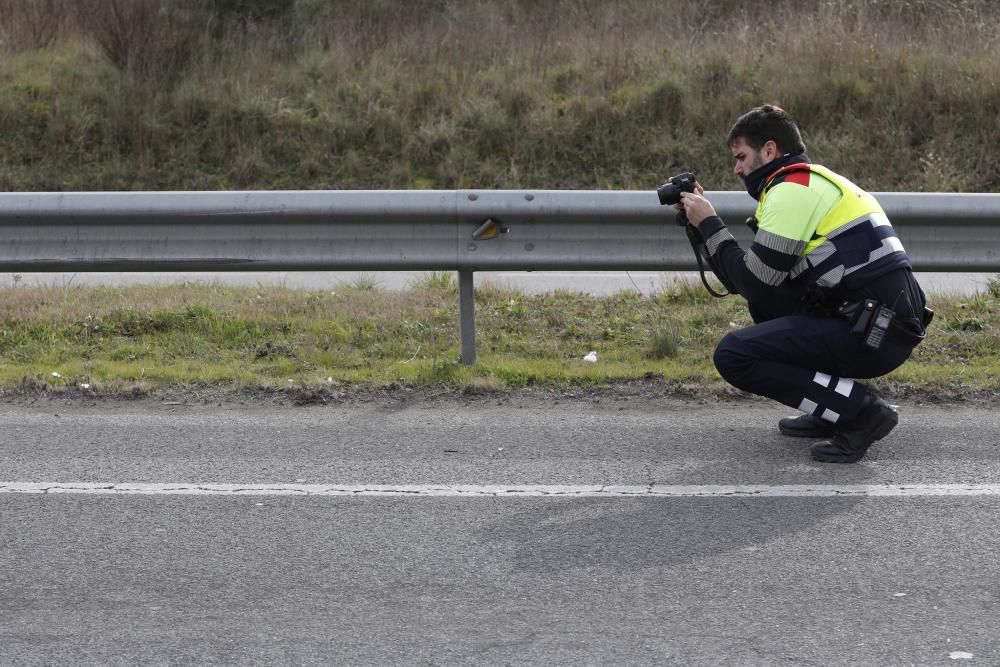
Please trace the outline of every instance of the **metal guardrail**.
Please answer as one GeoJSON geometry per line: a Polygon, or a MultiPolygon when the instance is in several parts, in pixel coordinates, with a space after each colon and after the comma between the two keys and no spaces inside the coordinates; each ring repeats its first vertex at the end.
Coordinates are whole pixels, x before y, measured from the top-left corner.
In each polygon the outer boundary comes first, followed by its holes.
{"type": "MultiPolygon", "coordinates": [[[[475,360],[472,272],[483,270],[691,270],[695,262],[683,231],[673,224],[673,211],[660,206],[654,192],[453,190],[449,191],[310,191],[78,193],[0,193],[0,272],[174,271],[367,270],[458,270],[463,362],[475,360]]],[[[919,271],[1000,271],[1000,194],[876,193],[919,271]]],[[[708,196],[740,242],[749,242],[753,236],[742,224],[756,203],[744,192],[708,192],[708,196]]]]}

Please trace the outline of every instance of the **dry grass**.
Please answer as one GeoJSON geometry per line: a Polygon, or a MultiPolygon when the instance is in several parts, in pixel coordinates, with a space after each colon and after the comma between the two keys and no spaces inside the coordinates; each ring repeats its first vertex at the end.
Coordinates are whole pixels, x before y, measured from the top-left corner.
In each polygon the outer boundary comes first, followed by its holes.
{"type": "Polygon", "coordinates": [[[0,47],[8,51],[23,51],[50,47],[66,30],[72,16],[72,3],[68,0],[0,0],[0,47]]]}
{"type": "MultiPolygon", "coordinates": [[[[1000,160],[991,149],[1000,108],[1000,6],[985,0],[823,0],[757,5],[725,0],[708,3],[642,0],[529,3],[517,0],[416,0],[412,2],[299,2],[283,20],[226,22],[216,14],[179,13],[157,23],[138,10],[155,0],[100,0],[104,9],[39,41],[40,52],[11,47],[14,55],[0,65],[0,187],[10,190],[119,189],[521,187],[650,189],[671,173],[692,168],[711,189],[737,189],[721,141],[736,115],[759,102],[779,102],[800,119],[812,156],[874,190],[988,191],[1000,188],[1000,160]],[[132,18],[118,26],[106,12],[112,6],[132,7],[132,18]]],[[[18,24],[0,14],[0,34],[23,34],[18,24]]]]}

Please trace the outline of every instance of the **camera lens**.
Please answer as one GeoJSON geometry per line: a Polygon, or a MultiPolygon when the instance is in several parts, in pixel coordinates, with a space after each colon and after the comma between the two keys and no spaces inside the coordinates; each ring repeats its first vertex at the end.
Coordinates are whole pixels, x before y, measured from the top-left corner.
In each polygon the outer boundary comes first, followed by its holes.
{"type": "Polygon", "coordinates": [[[671,182],[667,182],[659,187],[657,190],[657,194],[661,205],[677,205],[680,201],[680,196],[682,189],[671,182]]]}

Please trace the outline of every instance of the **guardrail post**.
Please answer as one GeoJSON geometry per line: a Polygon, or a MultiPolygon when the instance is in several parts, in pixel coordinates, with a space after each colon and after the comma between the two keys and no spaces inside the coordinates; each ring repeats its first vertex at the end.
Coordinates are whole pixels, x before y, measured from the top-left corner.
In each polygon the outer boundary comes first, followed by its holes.
{"type": "Polygon", "coordinates": [[[472,270],[458,270],[458,276],[460,319],[461,362],[466,365],[473,365],[476,359],[474,285],[473,274],[472,270]]]}

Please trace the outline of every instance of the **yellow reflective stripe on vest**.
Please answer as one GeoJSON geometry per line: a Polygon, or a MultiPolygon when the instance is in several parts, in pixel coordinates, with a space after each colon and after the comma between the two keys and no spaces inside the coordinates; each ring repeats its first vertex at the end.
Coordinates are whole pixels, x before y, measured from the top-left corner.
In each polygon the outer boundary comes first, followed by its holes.
{"type": "MultiPolygon", "coordinates": [[[[836,249],[829,239],[837,236],[860,224],[869,223],[875,227],[890,224],[883,210],[875,198],[847,179],[820,165],[811,164],[807,166],[811,172],[824,178],[841,190],[841,198],[824,216],[820,221],[813,237],[808,243],[798,264],[790,271],[789,276],[794,279],[812,266],[816,266],[836,253],[836,249]]],[[[865,264],[854,267],[840,267],[840,271],[834,271],[837,275],[825,276],[838,282],[845,273],[850,273],[888,253],[880,252],[877,257],[874,253],[865,264]]],[[[888,243],[886,249],[903,249],[897,238],[896,243],[888,243]]],[[[766,191],[758,205],[758,212],[764,206],[766,191]]]]}
{"type": "Polygon", "coordinates": [[[819,165],[809,165],[811,171],[824,177],[838,187],[842,193],[841,199],[827,214],[821,221],[816,232],[817,236],[827,237],[842,227],[872,214],[880,214],[883,220],[886,220],[884,212],[875,198],[847,179],[819,165]]]}

